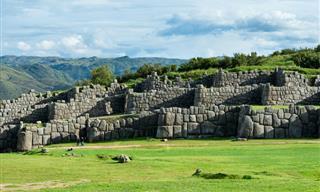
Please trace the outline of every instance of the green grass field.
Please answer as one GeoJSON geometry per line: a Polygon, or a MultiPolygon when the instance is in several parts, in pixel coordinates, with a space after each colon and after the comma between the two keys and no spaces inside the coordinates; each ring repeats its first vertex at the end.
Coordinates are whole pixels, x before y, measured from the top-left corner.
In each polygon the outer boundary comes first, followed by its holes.
{"type": "Polygon", "coordinates": [[[76,148],[71,152],[67,152],[67,148],[74,146],[74,144],[60,144],[47,147],[49,152],[45,154],[36,153],[40,150],[35,150],[30,153],[14,153],[0,154],[1,166],[1,186],[3,191],[13,190],[64,191],[171,191],[277,191],[320,191],[320,140],[251,140],[247,141],[215,140],[171,140],[164,142],[153,139],[142,139],[133,141],[121,141],[89,144],[80,148],[76,148]],[[207,179],[192,175],[198,167],[205,173],[223,173],[231,175],[250,175],[251,179],[207,179]],[[106,155],[128,154],[133,157],[133,161],[125,164],[120,164],[110,159],[98,159],[97,154],[106,155]],[[73,156],[66,155],[73,153],[73,156]]]}

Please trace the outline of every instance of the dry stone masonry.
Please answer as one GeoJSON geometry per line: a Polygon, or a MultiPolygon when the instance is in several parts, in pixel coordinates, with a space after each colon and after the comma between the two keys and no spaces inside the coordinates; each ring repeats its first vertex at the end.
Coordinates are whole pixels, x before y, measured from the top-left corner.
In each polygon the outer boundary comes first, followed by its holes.
{"type": "Polygon", "coordinates": [[[304,137],[315,138],[320,136],[320,108],[315,106],[320,105],[320,75],[311,80],[296,72],[286,72],[277,68],[274,72],[262,71],[253,71],[232,73],[219,70],[215,75],[206,75],[196,80],[184,80],[179,77],[171,79],[165,76],[159,76],[155,73],[151,74],[141,83],[131,90],[115,81],[108,87],[96,85],[77,87],[61,93],[37,93],[33,90],[16,99],[0,101],[0,151],[20,150],[24,151],[54,143],[67,142],[75,142],[80,138],[84,138],[87,142],[103,141],[141,137],[174,138],[234,137],[253,138],[299,138],[304,137]],[[266,108],[259,110],[252,109],[252,105],[266,105],[266,108]],[[272,105],[287,105],[283,107],[272,107],[272,105]]]}

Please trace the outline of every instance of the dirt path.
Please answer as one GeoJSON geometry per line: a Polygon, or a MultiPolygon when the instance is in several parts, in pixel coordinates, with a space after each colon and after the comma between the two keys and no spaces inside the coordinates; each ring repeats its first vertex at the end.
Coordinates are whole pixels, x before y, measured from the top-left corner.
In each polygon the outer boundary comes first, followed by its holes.
{"type": "Polygon", "coordinates": [[[68,181],[66,182],[57,180],[53,181],[38,182],[34,183],[15,184],[0,184],[0,191],[13,191],[24,190],[22,191],[37,190],[47,188],[64,188],[72,186],[79,184],[90,182],[90,180],[84,179],[80,179],[82,180],[72,181],[68,181]]]}
{"type": "MultiPolygon", "coordinates": [[[[145,144],[141,144],[121,145],[95,145],[77,146],[59,147],[55,147],[52,149],[67,149],[71,148],[76,149],[113,149],[132,148],[142,148],[163,147],[198,147],[215,146],[219,146],[221,145],[216,145],[213,143],[198,143],[188,144],[178,143],[180,144],[175,143],[165,142],[166,143],[154,144],[147,145],[145,144]]],[[[320,140],[314,140],[310,141],[298,141],[294,142],[286,141],[282,141],[262,142],[249,142],[243,141],[231,142],[236,144],[237,145],[272,145],[293,144],[309,144],[320,143],[320,140]]]]}

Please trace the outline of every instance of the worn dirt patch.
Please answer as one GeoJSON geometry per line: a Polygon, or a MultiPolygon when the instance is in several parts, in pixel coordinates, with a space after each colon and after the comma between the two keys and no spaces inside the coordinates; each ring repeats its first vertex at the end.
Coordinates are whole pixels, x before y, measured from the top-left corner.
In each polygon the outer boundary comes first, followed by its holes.
{"type": "Polygon", "coordinates": [[[62,181],[58,180],[42,182],[29,183],[19,184],[0,184],[0,191],[15,191],[22,190],[22,191],[37,190],[47,188],[64,188],[72,186],[79,184],[90,182],[90,180],[84,179],[80,179],[82,180],[72,181],[62,181]]]}

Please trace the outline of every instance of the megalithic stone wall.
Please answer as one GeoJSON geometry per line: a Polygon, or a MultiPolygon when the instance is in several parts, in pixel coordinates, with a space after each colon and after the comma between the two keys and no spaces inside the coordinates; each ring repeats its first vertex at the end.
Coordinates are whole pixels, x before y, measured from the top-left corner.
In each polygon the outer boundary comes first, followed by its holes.
{"type": "Polygon", "coordinates": [[[238,117],[240,108],[237,106],[227,106],[222,105],[218,106],[214,106],[208,107],[203,106],[197,107],[198,106],[193,106],[189,108],[161,108],[159,116],[158,123],[157,138],[196,138],[213,136],[216,137],[223,137],[236,136],[237,132],[238,122],[238,117]]]}
{"type": "Polygon", "coordinates": [[[90,119],[87,129],[87,133],[88,141],[92,142],[95,141],[106,141],[122,139],[126,139],[140,137],[154,137],[157,127],[158,114],[153,112],[145,112],[138,115],[124,115],[123,117],[119,116],[120,117],[114,119],[102,118],[104,117],[90,119]]]}
{"type": "Polygon", "coordinates": [[[24,124],[22,121],[19,126],[17,148],[18,151],[25,151],[30,150],[33,148],[38,148],[50,144],[73,141],[74,142],[80,137],[86,137],[86,129],[87,125],[86,125],[88,117],[82,116],[77,118],[66,120],[54,120],[49,123],[45,123],[45,125],[39,124],[24,124]]]}
{"type": "Polygon", "coordinates": [[[249,107],[245,107],[240,111],[239,120],[239,131],[238,135],[241,137],[252,138],[294,138],[311,137],[315,138],[319,136],[319,118],[320,120],[319,112],[320,110],[315,108],[314,106],[296,106],[292,105],[287,109],[272,109],[271,107],[267,107],[262,110],[253,110],[249,107]]]}
{"type": "Polygon", "coordinates": [[[185,138],[215,136],[216,137],[227,137],[262,138],[298,138],[307,137],[315,138],[319,137],[320,116],[320,109],[318,109],[313,106],[291,106],[287,109],[273,109],[269,106],[262,110],[254,110],[249,106],[221,106],[212,106],[208,108],[204,107],[178,108],[171,108],[161,109],[159,116],[158,123],[157,138],[177,138],[181,137],[185,138]]]}

